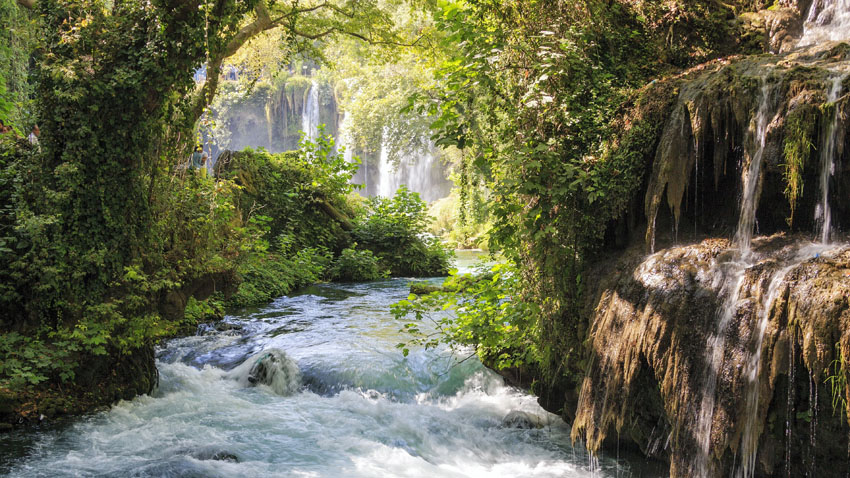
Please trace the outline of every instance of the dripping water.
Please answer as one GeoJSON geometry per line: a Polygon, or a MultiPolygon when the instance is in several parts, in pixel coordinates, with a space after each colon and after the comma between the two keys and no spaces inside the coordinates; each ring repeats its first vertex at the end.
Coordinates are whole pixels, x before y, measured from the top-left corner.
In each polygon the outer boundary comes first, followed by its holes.
{"type": "Polygon", "coordinates": [[[815,476],[816,462],[816,439],[817,417],[818,389],[818,385],[811,371],[809,371],[809,389],[810,417],[809,426],[810,440],[809,445],[810,459],[808,476],[815,476]]]}
{"type": "Polygon", "coordinates": [[[791,423],[792,414],[794,409],[795,358],[795,347],[796,339],[793,327],[789,335],[789,363],[788,388],[786,410],[786,423],[785,436],[786,440],[785,459],[786,477],[791,478],[791,440],[792,436],[791,423]]]}
{"type": "MultiPolygon", "coordinates": [[[[829,243],[832,224],[831,211],[828,199],[830,179],[834,173],[835,165],[837,126],[839,117],[837,108],[833,108],[833,114],[824,131],[822,146],[820,150],[820,182],[821,196],[820,201],[816,208],[815,217],[818,223],[820,241],[825,244],[829,243]]],[[[843,81],[847,75],[834,76],[828,93],[827,102],[833,105],[840,95],[843,81]]]]}

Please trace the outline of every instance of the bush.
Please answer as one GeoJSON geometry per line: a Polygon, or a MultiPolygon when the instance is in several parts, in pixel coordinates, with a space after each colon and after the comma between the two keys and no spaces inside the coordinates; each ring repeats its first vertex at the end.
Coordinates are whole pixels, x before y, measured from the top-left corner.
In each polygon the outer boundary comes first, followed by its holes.
{"type": "Polygon", "coordinates": [[[327,267],[330,260],[330,254],[321,248],[306,248],[292,255],[285,255],[281,253],[274,253],[263,255],[257,254],[239,267],[238,271],[242,281],[237,291],[229,300],[226,305],[237,307],[243,307],[264,304],[276,298],[287,294],[299,287],[319,281],[327,267]]]}
{"type": "Polygon", "coordinates": [[[426,203],[415,193],[402,186],[393,198],[373,197],[366,200],[364,217],[360,218],[353,232],[354,238],[362,247],[371,251],[380,259],[382,266],[396,276],[414,276],[418,277],[446,275],[450,268],[451,251],[446,248],[435,238],[426,233],[426,228],[429,222],[426,203]]]}
{"type": "Polygon", "coordinates": [[[378,258],[369,250],[358,250],[355,243],[352,247],[346,248],[334,262],[333,266],[329,269],[329,276],[331,280],[352,282],[357,281],[369,281],[384,278],[388,275],[388,271],[385,271],[380,267],[378,258]]]}
{"type": "Polygon", "coordinates": [[[246,219],[260,215],[268,217],[268,232],[265,238],[270,241],[281,235],[290,235],[292,250],[318,246],[338,252],[346,246],[347,239],[342,221],[354,214],[348,206],[346,195],[352,191],[353,186],[349,182],[357,164],[346,163],[343,156],[333,152],[333,139],[322,135],[315,142],[305,141],[301,150],[275,154],[271,154],[263,150],[255,151],[249,148],[233,154],[228,160],[216,165],[218,176],[232,180],[241,187],[234,199],[242,217],[246,219]]]}

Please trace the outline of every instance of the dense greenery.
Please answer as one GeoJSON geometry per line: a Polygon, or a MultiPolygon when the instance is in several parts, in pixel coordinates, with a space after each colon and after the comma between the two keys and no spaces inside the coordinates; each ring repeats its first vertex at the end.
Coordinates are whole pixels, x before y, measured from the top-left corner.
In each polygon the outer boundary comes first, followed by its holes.
{"type": "MultiPolygon", "coordinates": [[[[0,118],[13,120],[22,133],[37,119],[43,131],[39,148],[7,135],[0,143],[0,325],[6,333],[0,347],[9,358],[0,370],[1,387],[68,382],[85,358],[130,356],[224,306],[257,304],[315,280],[371,280],[387,276],[434,276],[447,274],[450,255],[430,230],[458,244],[504,251],[508,263],[481,282],[455,279],[443,293],[399,308],[420,314],[446,302],[457,314],[439,319],[450,340],[477,346],[487,361],[498,366],[532,365],[552,376],[582,373],[587,319],[580,312],[586,263],[600,247],[607,228],[623,217],[644,181],[666,106],[649,80],[742,48],[741,32],[732,20],[743,2],[686,1],[440,1],[278,2],[229,0],[173,2],[38,0],[32,13],[4,0],[0,17],[14,27],[14,36],[0,39],[0,118]],[[214,120],[255,100],[267,116],[296,110],[313,80],[319,80],[347,114],[356,150],[373,153],[384,145],[391,160],[408,151],[436,147],[453,169],[456,192],[434,208],[436,227],[422,199],[402,187],[394,197],[353,201],[350,180],[357,163],[347,163],[327,135],[303,143],[299,151],[280,154],[249,150],[226,156],[209,179],[184,167],[198,134],[226,142],[231,123],[214,120]],[[196,85],[192,76],[203,64],[207,77],[196,85]]],[[[795,178],[809,146],[789,139],[789,178],[795,178]]],[[[286,136],[301,126],[287,116],[286,136]]]]}
{"type": "Polygon", "coordinates": [[[269,159],[244,165],[244,172],[261,172],[249,188],[243,176],[205,178],[183,166],[194,142],[196,121],[215,95],[223,62],[263,31],[277,30],[286,45],[282,52],[313,50],[313,40],[351,34],[371,42],[404,40],[381,11],[393,2],[301,6],[293,3],[257,1],[169,2],[40,0],[19,3],[33,8],[32,13],[9,1],[0,5],[0,15],[11,36],[0,39],[0,119],[11,119],[22,134],[37,120],[43,131],[38,148],[5,135],[0,146],[0,237],[0,302],[4,357],[0,386],[4,401],[23,385],[44,384],[49,387],[108,381],[94,404],[147,390],[155,378],[151,350],[154,342],[187,326],[184,309],[194,295],[188,321],[219,308],[221,296],[200,304],[211,292],[225,292],[244,279],[248,285],[232,299],[233,304],[265,299],[323,274],[328,253],[345,248],[347,177],[335,175],[340,163],[313,161],[328,144],[309,145],[302,157],[269,159]],[[205,62],[208,80],[196,86],[192,73],[205,62]],[[83,382],[78,364],[90,363],[83,382]],[[114,392],[111,383],[126,383],[114,392]]]}
{"type": "MultiPolygon", "coordinates": [[[[436,73],[435,89],[411,96],[409,109],[432,117],[438,145],[461,150],[455,169],[458,203],[455,228],[442,228],[458,237],[471,237],[480,224],[492,221],[489,249],[503,251],[517,279],[505,283],[504,303],[534,304],[517,329],[503,330],[500,322],[489,317],[493,309],[485,307],[477,319],[475,309],[466,309],[449,325],[450,335],[465,344],[480,340],[486,357],[499,348],[498,338],[502,336],[504,353],[513,358],[518,341],[537,346],[530,358],[550,382],[561,376],[579,378],[584,370],[584,343],[588,322],[582,311],[584,266],[600,247],[606,229],[625,214],[647,175],[670,95],[653,90],[650,79],[740,48],[741,33],[731,21],[740,5],[706,1],[688,2],[573,2],[473,0],[443,3],[436,19],[445,59],[436,73]],[[451,328],[460,323],[477,332],[465,337],[451,328]],[[484,212],[476,205],[482,196],[490,199],[484,212]]],[[[442,297],[450,307],[479,300],[482,291],[473,290],[460,298],[442,297]]],[[[504,324],[515,322],[506,310],[504,324]]],[[[420,306],[432,305],[429,297],[420,306]]]]}
{"type": "Polygon", "coordinates": [[[522,300],[514,295],[519,289],[520,276],[515,267],[509,264],[497,264],[489,270],[479,270],[476,275],[454,275],[445,281],[441,289],[421,297],[414,294],[393,306],[393,314],[400,320],[409,319],[403,329],[414,336],[410,343],[399,344],[406,356],[411,345],[435,346],[439,344],[474,346],[483,362],[498,369],[515,368],[536,368],[541,362],[539,340],[527,331],[534,329],[539,312],[537,305],[522,300]],[[436,325],[439,334],[426,333],[421,324],[424,318],[436,325]]]}
{"type": "Polygon", "coordinates": [[[359,245],[374,252],[386,270],[397,276],[440,276],[448,273],[450,255],[437,238],[425,235],[428,224],[427,205],[419,198],[418,194],[402,186],[393,198],[373,197],[368,199],[365,204],[365,213],[351,234],[359,245]]]}

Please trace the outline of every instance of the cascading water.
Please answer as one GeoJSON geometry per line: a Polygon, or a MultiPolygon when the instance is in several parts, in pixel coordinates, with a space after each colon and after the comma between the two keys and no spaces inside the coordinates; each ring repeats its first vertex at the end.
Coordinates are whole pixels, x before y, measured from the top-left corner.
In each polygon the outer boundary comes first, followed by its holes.
{"type": "Polygon", "coordinates": [[[736,312],[748,262],[733,262],[719,265],[728,269],[715,274],[715,280],[722,281],[721,291],[725,299],[720,311],[720,317],[714,334],[709,336],[706,350],[707,354],[707,363],[700,404],[696,414],[697,420],[696,430],[700,452],[695,465],[697,476],[703,478],[711,475],[711,436],[715,407],[717,383],[718,376],[721,370],[725,349],[726,331],[736,312]]]}
{"type": "Polygon", "coordinates": [[[741,478],[751,478],[755,476],[759,437],[761,432],[757,421],[760,391],[759,384],[762,365],[762,347],[772,308],[783,289],[788,273],[813,257],[817,257],[830,253],[831,249],[823,244],[808,244],[799,248],[794,256],[789,259],[786,265],[778,269],[772,274],[767,282],[766,292],[762,295],[763,299],[757,305],[757,311],[752,315],[757,318],[756,337],[752,351],[745,365],[744,376],[747,381],[747,386],[744,409],[744,420],[740,448],[742,461],[736,475],[741,478]]]}
{"type": "Polygon", "coordinates": [[[318,126],[320,121],[319,114],[319,87],[317,81],[314,80],[306,96],[302,113],[302,131],[307,139],[314,142],[318,135],[318,126]]]}
{"type": "MultiPolygon", "coordinates": [[[[832,219],[829,199],[830,181],[835,169],[837,129],[837,125],[839,118],[838,109],[833,106],[833,114],[825,128],[821,147],[819,148],[820,154],[820,183],[821,197],[815,213],[815,217],[818,223],[820,241],[825,244],[829,243],[831,233],[832,219]]],[[[842,90],[842,84],[847,75],[841,75],[832,77],[832,83],[828,95],[827,102],[833,104],[839,97],[842,90]]]]}
{"type": "Polygon", "coordinates": [[[746,257],[749,253],[755,225],[755,221],[759,192],[759,184],[764,153],[767,137],[768,127],[771,122],[772,96],[772,88],[766,78],[762,78],[759,106],[754,120],[755,124],[751,136],[754,142],[755,152],[751,154],[742,181],[743,188],[741,200],[741,207],[738,224],[734,241],[736,246],[740,249],[742,256],[746,257]]]}
{"type": "Polygon", "coordinates": [[[798,47],[802,47],[820,44],[829,41],[837,41],[850,38],[850,0],[813,0],[804,25],[804,32],[798,43],[798,47]]]}
{"type": "Polygon", "coordinates": [[[378,176],[378,184],[377,195],[385,197],[393,197],[399,186],[399,182],[396,174],[397,169],[389,159],[388,145],[382,141],[379,157],[378,176]]]}
{"type": "Polygon", "coordinates": [[[348,113],[344,112],[340,123],[339,134],[339,139],[335,146],[338,152],[341,148],[343,151],[344,159],[346,163],[352,163],[354,156],[354,147],[352,143],[351,132],[351,121],[348,113]]]}
{"type": "Polygon", "coordinates": [[[738,304],[747,269],[756,262],[751,252],[751,245],[759,193],[758,187],[769,125],[773,116],[772,88],[767,79],[763,77],[760,93],[759,105],[750,132],[753,150],[750,154],[742,179],[743,187],[738,225],[734,241],[739,253],[738,259],[719,265],[720,269],[714,278],[723,284],[719,287],[725,300],[719,312],[719,319],[715,333],[709,336],[707,347],[707,362],[700,406],[697,412],[697,434],[700,451],[699,459],[696,465],[696,472],[703,477],[710,475],[711,437],[715,408],[718,375],[722,369],[726,342],[727,330],[738,309],[738,304]]]}

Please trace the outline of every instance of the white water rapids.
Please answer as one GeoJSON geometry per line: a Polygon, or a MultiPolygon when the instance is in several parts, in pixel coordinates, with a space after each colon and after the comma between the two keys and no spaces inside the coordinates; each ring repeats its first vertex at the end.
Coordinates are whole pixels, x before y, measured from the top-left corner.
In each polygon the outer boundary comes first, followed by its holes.
{"type": "Polygon", "coordinates": [[[401,279],[376,283],[314,286],[295,296],[280,298],[266,308],[244,310],[225,319],[234,330],[214,331],[171,341],[158,351],[160,386],[153,394],[122,402],[104,412],[39,430],[1,435],[0,472],[13,477],[418,477],[574,477],[657,476],[612,459],[601,459],[592,471],[587,453],[570,445],[568,425],[538,407],[535,398],[507,385],[473,358],[458,365],[452,351],[413,349],[405,359],[395,345],[404,339],[387,306],[408,295],[408,281],[401,279]],[[503,427],[502,418],[515,409],[537,416],[547,425],[538,430],[503,427]],[[247,376],[254,363],[270,354],[274,356],[271,383],[252,386],[247,376]]]}

